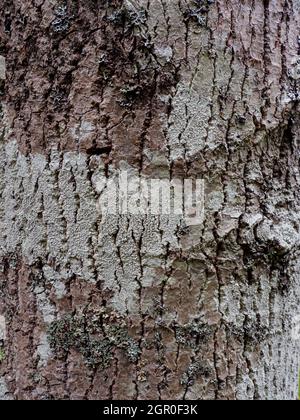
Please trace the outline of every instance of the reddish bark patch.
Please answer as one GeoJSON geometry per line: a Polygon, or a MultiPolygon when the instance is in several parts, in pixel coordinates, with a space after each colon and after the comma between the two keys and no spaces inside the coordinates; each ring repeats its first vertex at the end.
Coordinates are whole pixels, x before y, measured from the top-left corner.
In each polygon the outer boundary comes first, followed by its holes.
{"type": "Polygon", "coordinates": [[[165,142],[160,113],[168,113],[168,105],[159,100],[159,94],[168,92],[178,81],[177,69],[172,63],[158,64],[153,53],[153,46],[147,36],[142,33],[146,17],[144,10],[128,11],[121,0],[99,2],[63,1],[54,7],[49,0],[38,6],[27,0],[18,5],[14,2],[5,1],[3,6],[7,12],[2,15],[0,53],[7,57],[7,80],[5,94],[11,137],[17,140],[23,153],[46,153],[53,147],[63,150],[97,151],[110,148],[110,157],[117,165],[119,160],[125,159],[132,165],[139,167],[142,159],[142,148],[146,141],[150,148],[160,149],[165,142]],[[31,14],[25,13],[30,8],[31,14]],[[149,130],[151,137],[145,133],[149,130]]]}

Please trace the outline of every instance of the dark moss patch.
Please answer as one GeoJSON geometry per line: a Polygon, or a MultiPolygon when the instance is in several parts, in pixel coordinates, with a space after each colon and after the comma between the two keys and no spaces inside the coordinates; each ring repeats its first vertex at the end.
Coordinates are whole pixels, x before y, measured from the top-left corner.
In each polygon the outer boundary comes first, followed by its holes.
{"type": "Polygon", "coordinates": [[[247,121],[246,117],[244,115],[238,114],[236,116],[236,123],[239,125],[245,125],[247,121]]]}
{"type": "Polygon", "coordinates": [[[142,89],[141,86],[137,85],[128,85],[123,87],[120,91],[123,96],[123,98],[119,100],[118,101],[121,107],[130,108],[131,108],[134,103],[135,102],[140,98],[142,93],[142,89]]]}

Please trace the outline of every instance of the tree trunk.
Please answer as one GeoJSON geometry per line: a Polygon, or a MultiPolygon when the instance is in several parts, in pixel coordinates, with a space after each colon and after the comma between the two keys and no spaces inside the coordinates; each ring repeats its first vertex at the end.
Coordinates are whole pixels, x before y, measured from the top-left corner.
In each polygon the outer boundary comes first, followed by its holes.
{"type": "Polygon", "coordinates": [[[300,281],[299,246],[299,143],[300,5],[298,0],[71,0],[2,0],[0,16],[0,113],[0,399],[297,399],[299,346],[292,332],[299,310],[300,281]],[[98,216],[99,180],[114,178],[121,170],[148,179],[203,179],[205,183],[205,216],[200,225],[186,226],[167,216],[98,216]]]}

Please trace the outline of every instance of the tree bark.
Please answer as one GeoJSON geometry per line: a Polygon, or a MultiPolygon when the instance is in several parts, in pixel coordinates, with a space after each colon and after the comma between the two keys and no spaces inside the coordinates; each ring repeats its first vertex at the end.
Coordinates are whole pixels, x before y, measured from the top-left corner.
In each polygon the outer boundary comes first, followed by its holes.
{"type": "Polygon", "coordinates": [[[293,340],[293,321],[299,312],[300,277],[299,250],[299,144],[300,4],[298,0],[110,0],[2,0],[0,16],[0,245],[0,399],[196,399],[295,400],[298,392],[299,342],[293,340]],[[201,225],[186,227],[177,225],[172,218],[113,216],[105,220],[99,218],[97,180],[113,178],[121,169],[146,178],[205,179],[205,219],[201,225]]]}

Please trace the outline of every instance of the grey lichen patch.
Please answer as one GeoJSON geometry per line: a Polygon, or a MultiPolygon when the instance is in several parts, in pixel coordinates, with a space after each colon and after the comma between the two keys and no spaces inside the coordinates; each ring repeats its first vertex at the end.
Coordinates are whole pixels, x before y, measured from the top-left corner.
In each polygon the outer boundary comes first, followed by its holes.
{"type": "Polygon", "coordinates": [[[233,338],[251,347],[264,342],[270,339],[270,337],[274,336],[275,332],[270,326],[262,324],[260,320],[256,319],[252,319],[247,316],[242,327],[237,326],[232,324],[225,323],[226,334],[228,338],[233,338]]]}
{"type": "Polygon", "coordinates": [[[54,11],[55,17],[51,25],[51,28],[53,32],[58,34],[62,34],[68,31],[70,27],[72,17],[73,16],[69,13],[67,4],[65,2],[60,4],[56,7],[54,11]]]}
{"type": "Polygon", "coordinates": [[[207,366],[206,366],[204,362],[198,361],[194,361],[189,365],[187,370],[186,371],[183,375],[180,381],[181,385],[188,387],[193,385],[196,379],[202,376],[209,377],[212,373],[212,369],[207,366]]]}
{"type": "Polygon", "coordinates": [[[253,246],[253,244],[244,246],[244,254],[245,252],[244,258],[245,264],[247,268],[252,268],[255,264],[262,263],[269,264],[273,269],[284,268],[288,263],[288,254],[284,254],[280,253],[278,249],[272,247],[271,243],[269,247],[262,248],[264,247],[253,246]]]}
{"type": "Polygon", "coordinates": [[[38,367],[42,367],[46,366],[48,361],[52,355],[52,354],[49,343],[47,337],[48,336],[44,333],[43,332],[40,336],[39,343],[37,347],[36,354],[36,356],[38,360],[38,367]]]}
{"type": "Polygon", "coordinates": [[[5,57],[1,56],[0,57],[0,80],[5,80],[6,76],[6,62],[5,57]]]}
{"type": "MultiPolygon", "coordinates": [[[[6,71],[6,61],[5,57],[1,56],[0,57],[0,97],[4,95],[5,91],[5,87],[6,71]]],[[[0,102],[0,120],[3,119],[4,115],[2,105],[0,102]]]]}
{"type": "Polygon", "coordinates": [[[108,22],[110,22],[117,26],[121,26],[121,27],[125,28],[125,32],[132,31],[135,27],[139,27],[145,23],[147,19],[146,15],[146,11],[143,9],[135,10],[128,8],[124,5],[115,9],[112,14],[107,17],[108,22]]]}
{"type": "Polygon", "coordinates": [[[260,325],[256,323],[252,322],[247,322],[244,328],[245,340],[248,344],[255,344],[260,343],[266,340],[267,340],[270,335],[270,329],[266,326],[260,325]]]}
{"type": "Polygon", "coordinates": [[[3,340],[3,342],[6,338],[6,321],[4,316],[2,315],[0,315],[0,340],[3,340]]]}
{"type": "MultiPolygon", "coordinates": [[[[198,320],[194,320],[185,325],[181,325],[177,324],[173,325],[173,330],[174,328],[177,343],[185,347],[191,348],[195,350],[202,345],[207,345],[208,341],[215,338],[214,337],[218,327],[217,325],[209,325],[198,321],[198,320]]],[[[263,324],[257,320],[247,318],[242,326],[238,326],[224,321],[224,327],[229,338],[230,336],[248,344],[257,344],[266,340],[275,333],[271,330],[269,326],[263,324]]]]}
{"type": "Polygon", "coordinates": [[[13,399],[11,394],[9,392],[4,378],[0,377],[0,400],[11,400],[13,399]]]}
{"type": "Polygon", "coordinates": [[[82,354],[87,365],[91,368],[99,367],[104,370],[109,367],[114,357],[115,350],[121,349],[131,363],[136,363],[139,357],[140,351],[138,344],[129,334],[125,321],[120,315],[114,312],[109,312],[103,309],[96,311],[89,311],[85,313],[73,315],[69,314],[65,316],[61,319],[51,323],[48,330],[48,338],[50,346],[58,358],[65,358],[72,348],[82,354]]]}
{"type": "Polygon", "coordinates": [[[288,75],[290,78],[298,81],[300,78],[300,56],[297,56],[292,63],[291,67],[288,70],[288,75]]]}
{"type": "Polygon", "coordinates": [[[192,5],[188,7],[186,11],[185,12],[185,17],[186,21],[192,21],[199,25],[200,26],[205,26],[206,24],[207,14],[209,10],[209,6],[213,4],[216,1],[212,0],[193,0],[192,5]]]}
{"type": "Polygon", "coordinates": [[[198,343],[203,343],[207,342],[209,338],[213,336],[215,329],[215,327],[200,322],[194,319],[192,322],[183,326],[179,325],[175,326],[176,339],[177,343],[188,347],[195,348],[200,344],[198,343]]]}

